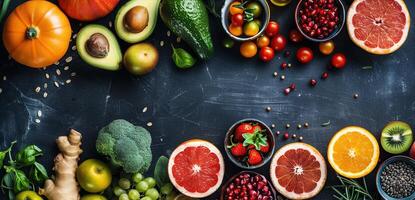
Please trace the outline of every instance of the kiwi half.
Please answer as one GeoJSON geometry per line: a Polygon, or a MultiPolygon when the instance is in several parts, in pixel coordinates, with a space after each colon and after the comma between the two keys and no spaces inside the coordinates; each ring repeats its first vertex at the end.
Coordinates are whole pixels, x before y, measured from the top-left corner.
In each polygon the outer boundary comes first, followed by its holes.
{"type": "Polygon", "coordinates": [[[393,154],[399,154],[409,150],[413,141],[413,135],[412,130],[409,124],[406,123],[401,121],[395,121],[388,123],[382,131],[381,138],[381,145],[385,151],[390,153],[393,154]]]}

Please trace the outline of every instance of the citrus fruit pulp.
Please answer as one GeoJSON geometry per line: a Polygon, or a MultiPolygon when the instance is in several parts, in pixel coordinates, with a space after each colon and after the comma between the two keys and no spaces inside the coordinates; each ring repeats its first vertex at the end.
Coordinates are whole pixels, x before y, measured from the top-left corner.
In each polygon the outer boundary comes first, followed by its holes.
{"type": "Polygon", "coordinates": [[[328,147],[327,157],[329,162],[335,171],[341,175],[348,178],[359,178],[365,176],[371,172],[376,166],[378,162],[379,156],[379,146],[377,141],[375,137],[367,130],[363,128],[355,126],[350,126],[342,129],[335,134],[331,140],[328,147]]]}
{"type": "Polygon", "coordinates": [[[169,160],[168,169],[169,178],[174,186],[183,194],[189,197],[198,198],[207,197],[218,189],[222,182],[224,174],[224,163],[223,158],[219,150],[211,143],[203,140],[194,139],[185,142],[178,146],[173,152],[169,160]]]}
{"type": "Polygon", "coordinates": [[[274,156],[271,163],[270,172],[272,183],[279,193],[290,199],[308,199],[318,194],[324,186],[327,176],[327,168],[323,157],[317,149],[307,144],[298,142],[294,143],[288,144],[279,149],[274,156]]]}
{"type": "Polygon", "coordinates": [[[388,54],[393,52],[400,48],[407,38],[410,26],[410,18],[408,10],[403,0],[354,0],[348,11],[347,18],[347,24],[349,35],[355,44],[367,51],[374,54],[388,54]]]}

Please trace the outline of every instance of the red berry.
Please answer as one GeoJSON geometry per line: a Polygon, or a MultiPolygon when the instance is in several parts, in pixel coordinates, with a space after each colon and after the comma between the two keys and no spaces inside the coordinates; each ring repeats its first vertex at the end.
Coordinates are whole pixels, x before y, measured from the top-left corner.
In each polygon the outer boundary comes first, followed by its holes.
{"type": "Polygon", "coordinates": [[[293,83],[292,84],[291,83],[289,87],[291,90],[295,90],[296,89],[296,85],[293,83]]]}
{"type": "Polygon", "coordinates": [[[266,35],[270,37],[272,37],[278,34],[279,30],[279,24],[275,21],[270,21],[267,26],[265,30],[266,35]]]}
{"type": "Polygon", "coordinates": [[[317,82],[315,79],[311,79],[310,81],[310,85],[313,86],[314,86],[318,83],[317,82]]]}
{"type": "Polygon", "coordinates": [[[299,31],[294,29],[295,30],[291,30],[289,34],[289,37],[292,42],[297,43],[302,41],[304,37],[303,36],[299,31]]]}
{"type": "Polygon", "coordinates": [[[321,77],[323,79],[327,79],[329,75],[327,72],[324,72],[321,77]]]}
{"type": "Polygon", "coordinates": [[[255,149],[251,149],[249,152],[248,157],[248,163],[251,165],[257,165],[261,163],[262,161],[262,157],[260,153],[256,150],[255,149]]]}
{"type": "Polygon", "coordinates": [[[234,156],[240,157],[241,156],[245,156],[247,152],[246,146],[245,148],[242,143],[239,143],[235,144],[235,145],[231,147],[231,154],[234,156]]]}
{"type": "Polygon", "coordinates": [[[286,132],[284,135],[284,139],[289,139],[290,135],[289,137],[289,133],[286,132]]]}
{"type": "Polygon", "coordinates": [[[243,134],[248,133],[253,133],[254,131],[253,126],[251,124],[247,123],[243,123],[239,125],[238,125],[236,129],[235,128],[234,136],[234,140],[237,142],[242,142],[244,141],[243,134]]]}
{"type": "Polygon", "coordinates": [[[281,64],[281,69],[286,69],[287,68],[287,64],[288,63],[284,62],[282,63],[281,64]]]}
{"type": "Polygon", "coordinates": [[[291,92],[291,88],[288,87],[284,89],[284,94],[287,95],[291,92]]]}

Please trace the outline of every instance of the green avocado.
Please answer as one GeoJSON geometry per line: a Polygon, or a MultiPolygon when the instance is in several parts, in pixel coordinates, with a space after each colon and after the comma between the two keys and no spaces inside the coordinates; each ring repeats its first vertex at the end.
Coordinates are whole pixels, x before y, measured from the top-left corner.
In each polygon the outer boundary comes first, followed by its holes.
{"type": "Polygon", "coordinates": [[[209,31],[209,22],[207,10],[202,0],[163,0],[160,5],[160,14],[161,18],[168,28],[173,32],[180,37],[191,46],[201,59],[206,59],[210,57],[213,53],[213,46],[210,32],[209,31]]]}
{"type": "Polygon", "coordinates": [[[157,22],[159,3],[160,5],[160,0],[131,0],[126,3],[119,9],[115,19],[115,29],[117,34],[120,38],[126,42],[131,43],[135,43],[140,42],[148,38],[153,32],[157,22]]]}
{"type": "Polygon", "coordinates": [[[117,40],[114,34],[110,30],[105,27],[101,25],[94,24],[90,24],[82,28],[79,32],[77,36],[76,45],[78,53],[83,60],[90,65],[102,69],[114,71],[120,69],[122,62],[122,54],[117,40]]]}

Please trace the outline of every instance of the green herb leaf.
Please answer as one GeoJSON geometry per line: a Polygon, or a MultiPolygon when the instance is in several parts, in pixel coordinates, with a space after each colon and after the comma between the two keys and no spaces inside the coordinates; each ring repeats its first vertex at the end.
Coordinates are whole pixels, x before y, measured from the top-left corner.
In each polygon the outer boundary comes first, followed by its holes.
{"type": "Polygon", "coordinates": [[[10,0],[4,0],[0,11],[0,22],[1,22],[3,18],[6,14],[10,3],[10,0]]]}
{"type": "Polygon", "coordinates": [[[338,178],[342,185],[338,186],[331,186],[331,187],[335,193],[336,194],[332,196],[335,198],[341,200],[356,200],[369,199],[373,200],[373,199],[368,190],[367,191],[366,182],[364,178],[363,181],[364,187],[363,187],[355,180],[345,178],[338,175],[338,178]],[[342,189],[343,191],[340,190],[342,189]]]}
{"type": "Polygon", "coordinates": [[[29,176],[31,180],[33,180],[38,183],[42,183],[43,182],[47,179],[48,179],[48,175],[46,170],[44,166],[41,164],[37,162],[35,162],[30,171],[30,175],[29,176]]]}
{"type": "Polygon", "coordinates": [[[13,141],[9,147],[5,150],[0,152],[0,169],[3,167],[5,158],[7,157],[5,156],[9,153],[16,142],[17,141],[13,141]]]}
{"type": "Polygon", "coordinates": [[[36,160],[36,156],[37,157],[42,155],[42,151],[40,148],[35,145],[31,145],[27,146],[23,149],[19,151],[16,155],[16,163],[20,166],[24,167],[25,166],[29,166],[34,164],[36,160]]]}
{"type": "Polygon", "coordinates": [[[246,133],[242,135],[244,139],[243,146],[255,145],[255,149],[260,150],[261,146],[266,146],[268,145],[267,140],[267,138],[265,134],[264,134],[260,131],[256,131],[253,133],[246,133]]]}
{"type": "Polygon", "coordinates": [[[168,158],[164,156],[161,156],[158,160],[155,167],[154,172],[154,177],[157,183],[160,188],[166,184],[171,182],[170,181],[168,174],[168,158]]]}
{"type": "Polygon", "coordinates": [[[175,64],[178,68],[185,69],[190,68],[196,63],[196,59],[189,53],[185,50],[181,48],[174,48],[173,44],[172,47],[173,51],[172,58],[175,64]]]}

